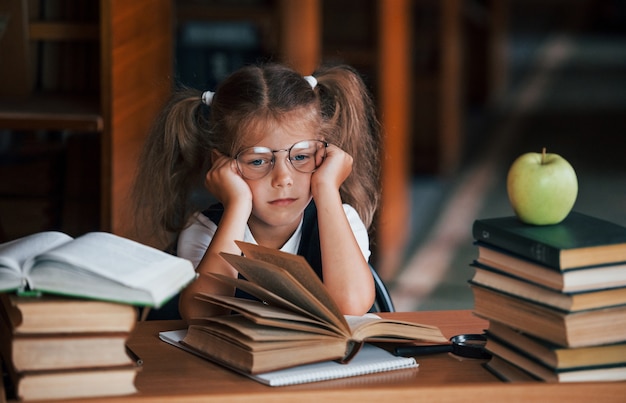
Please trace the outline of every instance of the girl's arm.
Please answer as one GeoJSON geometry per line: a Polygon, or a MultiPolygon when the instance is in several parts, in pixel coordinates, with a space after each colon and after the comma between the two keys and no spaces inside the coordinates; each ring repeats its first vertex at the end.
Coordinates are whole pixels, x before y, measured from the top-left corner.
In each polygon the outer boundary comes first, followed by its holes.
{"type": "Polygon", "coordinates": [[[247,221],[252,209],[252,197],[249,187],[238,174],[232,159],[224,156],[219,156],[206,176],[206,185],[209,191],[221,201],[224,206],[224,211],[218,227],[208,247],[196,269],[199,276],[193,283],[182,291],[179,305],[179,309],[182,317],[187,320],[193,317],[212,316],[229,313],[227,309],[197,301],[194,297],[196,293],[211,293],[223,295],[234,295],[235,289],[207,275],[207,273],[217,273],[235,278],[237,277],[237,271],[220,256],[220,252],[238,254],[242,253],[233,241],[243,239],[247,221]]]}
{"type": "Polygon", "coordinates": [[[339,187],[351,172],[352,162],[352,157],[335,146],[329,145],[326,159],[319,169],[312,175],[311,184],[311,190],[317,209],[324,283],[330,293],[344,314],[363,315],[371,308],[375,297],[374,281],[368,264],[357,242],[349,222],[344,211],[342,202],[339,192],[339,187]]]}

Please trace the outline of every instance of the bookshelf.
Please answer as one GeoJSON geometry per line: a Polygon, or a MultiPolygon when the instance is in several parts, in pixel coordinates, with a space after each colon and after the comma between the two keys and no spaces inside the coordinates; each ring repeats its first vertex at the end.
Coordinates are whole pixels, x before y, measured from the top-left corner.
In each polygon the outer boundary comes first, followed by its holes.
{"type": "MultiPolygon", "coordinates": [[[[363,73],[377,100],[381,118],[387,131],[385,142],[383,205],[376,233],[376,267],[385,278],[391,277],[395,264],[392,257],[400,255],[407,237],[406,218],[408,214],[410,177],[414,172],[446,175],[454,172],[463,152],[462,111],[464,78],[463,27],[467,6],[479,3],[460,0],[298,0],[155,0],[83,2],[79,0],[6,0],[0,6],[0,31],[4,7],[11,7],[10,12],[19,14],[22,28],[11,34],[19,46],[10,49],[12,64],[5,63],[7,27],[0,45],[0,80],[12,72],[13,94],[2,93],[10,86],[0,82],[0,129],[25,130],[58,130],[98,134],[101,148],[99,209],[101,228],[123,235],[128,233],[127,199],[137,154],[150,123],[170,90],[173,71],[175,28],[189,21],[249,21],[259,30],[262,52],[276,60],[288,63],[303,74],[310,74],[322,60],[350,63],[363,73]],[[81,90],[42,91],[32,73],[24,74],[33,62],[27,52],[36,43],[71,43],[78,48],[80,63],[71,69],[83,68],[81,90]],[[27,10],[44,5],[72,11],[71,18],[38,20],[27,10]]],[[[501,39],[505,28],[506,1],[484,2],[491,30],[488,40],[501,39]]],[[[501,66],[502,56],[492,52],[490,66],[501,66]]],[[[501,80],[503,69],[491,70],[489,77],[501,80]]]]}
{"type": "Polygon", "coordinates": [[[78,136],[97,133],[100,157],[97,172],[99,184],[99,228],[123,235],[128,235],[127,196],[133,178],[135,162],[150,124],[171,89],[172,59],[172,2],[168,0],[105,0],[84,2],[79,0],[5,0],[0,6],[0,17],[5,23],[3,35],[0,39],[0,119],[0,128],[5,132],[57,131],[78,136]]]}

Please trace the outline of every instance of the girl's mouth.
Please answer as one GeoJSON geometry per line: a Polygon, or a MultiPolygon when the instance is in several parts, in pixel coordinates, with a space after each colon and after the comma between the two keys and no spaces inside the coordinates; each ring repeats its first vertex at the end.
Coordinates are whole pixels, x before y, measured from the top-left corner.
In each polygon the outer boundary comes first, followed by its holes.
{"type": "Polygon", "coordinates": [[[281,198],[283,199],[278,199],[270,201],[270,204],[274,206],[286,206],[291,204],[297,199],[291,198],[281,198]]]}

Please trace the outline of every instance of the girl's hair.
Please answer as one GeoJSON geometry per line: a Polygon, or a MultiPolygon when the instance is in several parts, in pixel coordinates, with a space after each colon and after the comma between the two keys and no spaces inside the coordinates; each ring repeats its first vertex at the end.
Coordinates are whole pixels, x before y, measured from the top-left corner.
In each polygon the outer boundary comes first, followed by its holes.
{"type": "Polygon", "coordinates": [[[375,112],[375,108],[365,84],[355,70],[345,65],[322,68],[313,74],[318,83],[314,88],[298,73],[287,67],[275,64],[248,66],[233,73],[219,85],[209,106],[202,104],[202,91],[183,87],[177,89],[161,112],[148,136],[139,162],[137,176],[133,190],[134,211],[139,235],[163,247],[167,246],[184,227],[193,212],[209,206],[198,206],[193,200],[194,191],[201,187],[210,164],[211,150],[216,149],[227,155],[235,155],[241,148],[249,129],[268,120],[287,122],[293,111],[310,111],[315,113],[300,113],[295,116],[309,119],[319,127],[321,137],[342,149],[353,157],[353,171],[340,188],[341,199],[354,207],[367,227],[371,227],[380,200],[379,163],[380,128],[375,112]]]}

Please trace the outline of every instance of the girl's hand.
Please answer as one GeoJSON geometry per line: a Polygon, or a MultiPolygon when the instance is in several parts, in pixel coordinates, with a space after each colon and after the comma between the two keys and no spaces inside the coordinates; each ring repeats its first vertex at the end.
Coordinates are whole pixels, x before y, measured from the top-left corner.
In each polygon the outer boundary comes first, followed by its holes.
{"type": "Polygon", "coordinates": [[[348,154],[341,149],[334,145],[329,144],[325,159],[318,169],[312,174],[311,183],[311,190],[314,197],[316,196],[317,192],[326,189],[338,190],[351,173],[353,160],[352,156],[348,154]]]}
{"type": "Polygon", "coordinates": [[[212,155],[213,162],[211,167],[205,177],[205,186],[209,192],[219,200],[225,207],[230,205],[235,202],[247,202],[251,210],[252,200],[252,194],[248,185],[240,175],[237,169],[235,160],[223,154],[216,150],[213,150],[212,155]]]}

